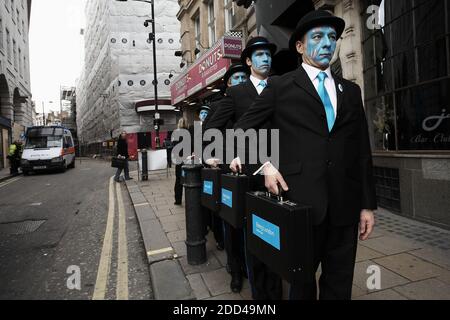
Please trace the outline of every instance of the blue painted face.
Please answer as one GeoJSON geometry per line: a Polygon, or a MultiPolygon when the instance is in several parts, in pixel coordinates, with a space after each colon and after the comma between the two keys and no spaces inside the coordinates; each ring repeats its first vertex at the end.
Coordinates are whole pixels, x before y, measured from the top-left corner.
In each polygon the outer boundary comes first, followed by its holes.
{"type": "Polygon", "coordinates": [[[230,78],[230,82],[231,86],[234,86],[246,82],[248,78],[247,74],[244,72],[236,72],[232,74],[230,78]]]}
{"type": "Polygon", "coordinates": [[[337,37],[337,33],[333,27],[325,26],[314,28],[307,32],[305,36],[303,45],[305,46],[305,50],[303,50],[303,61],[308,64],[325,70],[329,66],[333,56],[336,49],[337,37]]]}
{"type": "Polygon", "coordinates": [[[202,120],[202,122],[205,121],[206,118],[208,114],[208,111],[206,110],[201,110],[199,114],[199,118],[201,122],[202,120]]]}
{"type": "Polygon", "coordinates": [[[265,78],[267,77],[270,71],[272,62],[272,57],[271,53],[269,49],[257,49],[252,53],[251,58],[251,64],[252,62],[251,68],[252,72],[253,72],[265,78]]]}

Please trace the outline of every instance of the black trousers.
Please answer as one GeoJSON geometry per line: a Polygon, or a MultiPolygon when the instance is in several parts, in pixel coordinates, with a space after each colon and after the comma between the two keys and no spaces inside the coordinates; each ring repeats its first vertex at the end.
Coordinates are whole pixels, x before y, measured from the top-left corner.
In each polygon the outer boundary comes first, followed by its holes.
{"type": "MultiPolygon", "coordinates": [[[[358,224],[346,226],[334,226],[329,223],[329,219],[327,218],[319,225],[315,226],[313,230],[314,236],[314,255],[315,271],[321,263],[321,275],[319,281],[319,300],[351,300],[351,295],[357,246],[358,228],[358,224]]],[[[302,284],[291,284],[290,292],[289,296],[290,300],[317,300],[317,286],[315,275],[310,282],[302,284]]]]}
{"type": "Polygon", "coordinates": [[[175,201],[175,202],[180,203],[182,202],[183,186],[181,183],[181,179],[182,165],[184,164],[177,164],[175,167],[175,174],[176,178],[174,187],[175,201]]]}
{"type": "Polygon", "coordinates": [[[225,221],[224,222],[224,234],[225,248],[227,256],[227,261],[230,268],[232,274],[242,274],[245,269],[246,271],[245,253],[244,230],[235,228],[225,221]]]}

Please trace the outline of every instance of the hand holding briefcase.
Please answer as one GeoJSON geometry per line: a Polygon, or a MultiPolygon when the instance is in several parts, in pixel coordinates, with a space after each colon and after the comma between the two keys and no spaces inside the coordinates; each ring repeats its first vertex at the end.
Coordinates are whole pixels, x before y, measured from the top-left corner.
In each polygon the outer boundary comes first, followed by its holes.
{"type": "Polygon", "coordinates": [[[284,200],[267,192],[248,192],[247,195],[246,211],[247,215],[247,242],[248,250],[273,271],[289,282],[299,282],[310,281],[314,274],[313,251],[312,218],[311,207],[284,200]]]}

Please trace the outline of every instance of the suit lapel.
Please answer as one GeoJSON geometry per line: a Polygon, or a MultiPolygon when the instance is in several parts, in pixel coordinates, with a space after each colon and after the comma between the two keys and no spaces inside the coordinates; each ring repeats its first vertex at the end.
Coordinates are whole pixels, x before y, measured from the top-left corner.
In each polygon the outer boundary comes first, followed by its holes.
{"type": "Polygon", "coordinates": [[[343,96],[344,92],[344,88],[342,78],[341,78],[333,73],[333,76],[335,84],[336,89],[337,101],[337,115],[341,116],[340,115],[340,114],[342,106],[343,96]]]}
{"type": "Polygon", "coordinates": [[[294,76],[294,82],[300,87],[304,90],[315,99],[316,99],[322,108],[322,112],[323,110],[323,104],[312,82],[308,76],[306,72],[302,66],[300,66],[294,76]]]}
{"type": "Polygon", "coordinates": [[[247,91],[247,92],[252,99],[259,95],[257,91],[250,79],[248,79],[245,83],[245,87],[247,91]]]}

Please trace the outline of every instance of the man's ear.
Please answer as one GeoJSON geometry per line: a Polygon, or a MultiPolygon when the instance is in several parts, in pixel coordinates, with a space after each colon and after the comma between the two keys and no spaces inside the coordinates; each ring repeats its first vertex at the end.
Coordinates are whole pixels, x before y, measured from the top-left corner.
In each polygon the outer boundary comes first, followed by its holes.
{"type": "Polygon", "coordinates": [[[297,42],[296,40],[296,49],[299,54],[303,55],[304,51],[305,50],[304,45],[302,41],[298,40],[297,42]]]}
{"type": "Polygon", "coordinates": [[[251,67],[252,65],[251,59],[248,57],[246,59],[246,63],[248,67],[251,67]]]}

